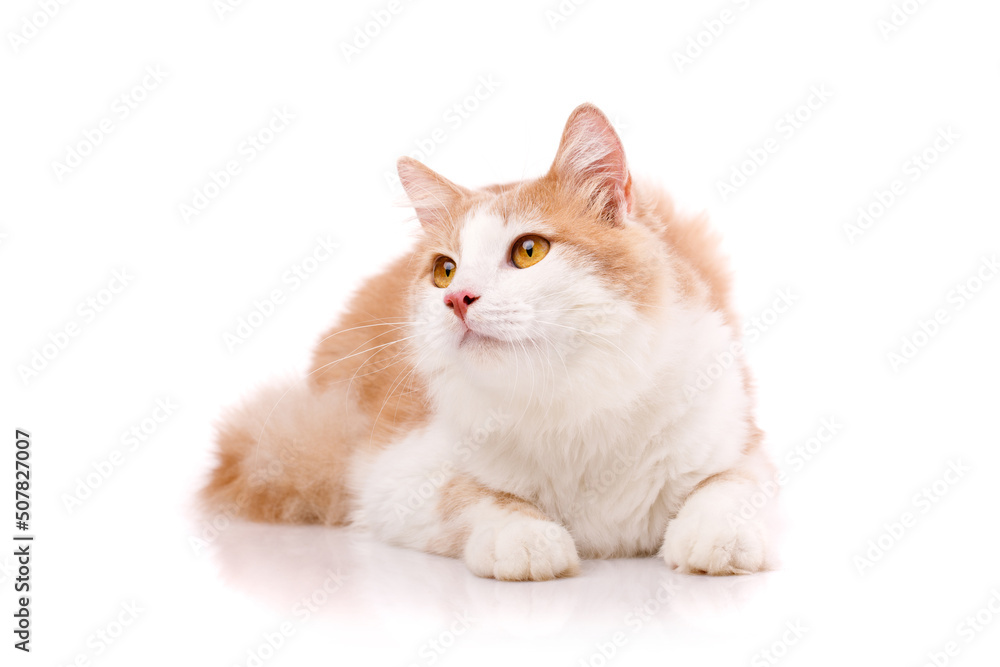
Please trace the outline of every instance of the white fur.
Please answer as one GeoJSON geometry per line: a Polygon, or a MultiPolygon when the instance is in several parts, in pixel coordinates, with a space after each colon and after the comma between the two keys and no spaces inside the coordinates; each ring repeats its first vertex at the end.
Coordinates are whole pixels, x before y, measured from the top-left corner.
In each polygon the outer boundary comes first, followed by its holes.
{"type": "Polygon", "coordinates": [[[549,522],[506,517],[500,510],[478,507],[468,512],[473,528],[465,556],[474,573],[501,578],[541,577],[572,565],[576,556],[601,557],[654,554],[665,544],[663,555],[672,564],[691,571],[725,570],[719,562],[731,556],[734,571],[760,569],[768,560],[769,539],[764,518],[736,526],[725,518],[747,489],[720,481],[689,496],[696,485],[710,475],[737,467],[754,468],[741,452],[748,438],[748,397],[736,362],[705,389],[687,397],[685,392],[735,338],[718,313],[686,305],[670,296],[647,316],[612,292],[567,248],[554,243],[547,258],[522,271],[507,264],[511,244],[524,233],[547,233],[543,220],[503,219],[480,210],[471,212],[462,230],[460,247],[446,249],[458,266],[450,291],[467,289],[481,297],[469,308],[466,320],[471,330],[503,340],[502,344],[459,344],[465,331],[430,280],[420,294],[412,352],[419,370],[429,381],[435,413],[431,424],[357,464],[354,481],[360,503],[354,519],[390,542],[423,549],[440,537],[443,529],[436,509],[441,485],[456,472],[468,472],[487,486],[523,497],[569,531],[565,539],[534,540],[536,531],[551,530],[549,522]],[[401,519],[397,510],[422,484],[426,498],[401,519]]]}
{"type": "Polygon", "coordinates": [[[472,528],[464,552],[464,558],[470,569],[477,575],[505,580],[545,580],[576,571],[579,566],[579,559],[573,539],[566,529],[556,523],[535,518],[494,506],[490,500],[482,500],[468,512],[472,528]]]}
{"type": "Polygon", "coordinates": [[[698,491],[687,500],[677,516],[668,526],[662,553],[667,562],[687,572],[702,573],[748,573],[766,569],[769,564],[767,523],[760,521],[737,521],[740,505],[754,490],[754,485],[738,484],[716,484],[698,491]]]}

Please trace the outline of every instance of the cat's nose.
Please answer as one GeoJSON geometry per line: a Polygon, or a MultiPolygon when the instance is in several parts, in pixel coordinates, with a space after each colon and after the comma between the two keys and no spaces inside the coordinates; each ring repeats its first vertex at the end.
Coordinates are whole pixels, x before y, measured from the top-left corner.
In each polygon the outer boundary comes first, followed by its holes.
{"type": "Polygon", "coordinates": [[[445,305],[452,309],[464,324],[467,308],[480,297],[467,290],[447,293],[444,297],[444,301],[445,305]]]}

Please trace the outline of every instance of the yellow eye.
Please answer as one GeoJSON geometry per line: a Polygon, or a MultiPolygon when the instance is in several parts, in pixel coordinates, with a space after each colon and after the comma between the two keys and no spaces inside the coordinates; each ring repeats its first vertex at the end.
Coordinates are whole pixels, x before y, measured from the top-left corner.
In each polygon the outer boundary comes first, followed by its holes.
{"type": "Polygon", "coordinates": [[[435,285],[440,288],[446,288],[451,283],[455,273],[456,267],[454,261],[447,257],[441,256],[435,260],[432,273],[435,285]]]}
{"type": "Polygon", "coordinates": [[[537,235],[526,235],[515,242],[512,248],[511,255],[511,259],[515,266],[519,268],[527,268],[536,264],[544,258],[549,251],[550,245],[547,240],[537,235]]]}

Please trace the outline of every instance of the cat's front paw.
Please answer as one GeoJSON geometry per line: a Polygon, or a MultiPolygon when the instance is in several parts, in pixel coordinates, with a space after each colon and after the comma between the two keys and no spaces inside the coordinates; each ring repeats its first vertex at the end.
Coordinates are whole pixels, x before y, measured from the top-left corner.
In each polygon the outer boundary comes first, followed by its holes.
{"type": "Polygon", "coordinates": [[[676,567],[679,571],[695,574],[722,575],[747,574],[768,569],[767,560],[768,545],[766,532],[761,524],[751,521],[740,523],[731,523],[721,515],[696,511],[687,511],[684,507],[677,517],[668,525],[661,554],[668,565],[676,567]]]}
{"type": "Polygon", "coordinates": [[[579,572],[579,558],[572,538],[566,529],[551,521],[526,517],[518,517],[506,522],[492,523],[476,526],[469,536],[463,557],[471,571],[479,576],[511,581],[539,581],[575,575],[579,572]]]}

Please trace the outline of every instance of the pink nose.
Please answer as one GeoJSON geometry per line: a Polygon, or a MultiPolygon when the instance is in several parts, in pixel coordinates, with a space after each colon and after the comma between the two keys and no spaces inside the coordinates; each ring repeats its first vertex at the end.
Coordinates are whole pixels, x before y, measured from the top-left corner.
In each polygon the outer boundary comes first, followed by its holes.
{"type": "Polygon", "coordinates": [[[464,324],[466,313],[469,306],[477,300],[479,296],[472,294],[468,289],[456,292],[450,292],[444,296],[444,303],[450,308],[452,308],[455,313],[464,324]]]}

